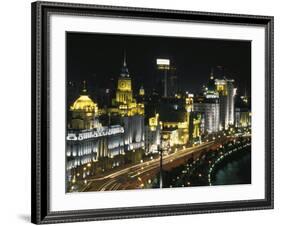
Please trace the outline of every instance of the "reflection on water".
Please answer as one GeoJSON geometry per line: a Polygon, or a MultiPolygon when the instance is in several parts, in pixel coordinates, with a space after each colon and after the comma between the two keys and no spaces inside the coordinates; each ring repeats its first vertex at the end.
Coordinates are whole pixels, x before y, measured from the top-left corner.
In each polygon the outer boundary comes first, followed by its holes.
{"type": "Polygon", "coordinates": [[[251,182],[251,151],[247,151],[235,156],[234,155],[231,161],[227,161],[218,166],[217,170],[213,178],[213,185],[217,185],[236,184],[250,184],[251,182]]]}
{"type": "MultiPolygon", "coordinates": [[[[213,161],[219,157],[212,152],[208,152],[203,155],[195,160],[191,159],[187,159],[185,163],[169,170],[163,170],[162,174],[163,182],[163,188],[187,187],[202,186],[209,186],[209,177],[208,177],[210,166],[210,161],[213,161]]],[[[232,152],[232,154],[225,156],[223,160],[218,162],[213,169],[211,177],[212,185],[223,185],[246,184],[251,184],[251,145],[236,152],[232,152]]],[[[151,181],[150,179],[150,183],[145,183],[145,188],[159,188],[159,180],[160,176],[159,173],[151,181]]]]}

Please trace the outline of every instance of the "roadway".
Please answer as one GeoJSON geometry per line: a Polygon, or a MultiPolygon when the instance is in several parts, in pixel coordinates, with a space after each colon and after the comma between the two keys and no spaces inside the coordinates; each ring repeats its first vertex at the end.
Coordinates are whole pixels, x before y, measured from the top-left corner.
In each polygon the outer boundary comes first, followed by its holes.
{"type": "MultiPolygon", "coordinates": [[[[143,188],[145,182],[151,180],[159,172],[160,168],[159,157],[131,166],[109,174],[104,176],[88,179],[84,187],[79,191],[96,191],[119,190],[143,188]]],[[[183,148],[172,153],[165,155],[163,152],[163,167],[170,165],[177,164],[176,161],[182,159],[187,156],[201,151],[205,149],[209,149],[215,144],[214,141],[209,141],[193,147],[183,148]]]]}

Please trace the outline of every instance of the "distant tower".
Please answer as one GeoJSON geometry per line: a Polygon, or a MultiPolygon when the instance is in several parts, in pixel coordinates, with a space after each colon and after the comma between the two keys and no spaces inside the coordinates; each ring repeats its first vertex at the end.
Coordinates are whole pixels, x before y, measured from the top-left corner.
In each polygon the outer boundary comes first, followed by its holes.
{"type": "Polygon", "coordinates": [[[126,104],[130,102],[132,102],[133,98],[132,83],[127,66],[126,57],[126,53],[124,53],[124,56],[123,65],[121,69],[120,78],[119,76],[118,82],[116,96],[116,102],[126,104]]]}
{"type": "Polygon", "coordinates": [[[139,94],[140,96],[144,96],[145,95],[145,91],[142,85],[139,90],[139,94]]]}
{"type": "Polygon", "coordinates": [[[157,68],[159,71],[163,71],[163,77],[164,75],[163,82],[164,87],[163,92],[163,97],[167,97],[168,95],[168,72],[170,69],[170,59],[156,59],[157,68]]]}
{"type": "Polygon", "coordinates": [[[228,129],[230,125],[234,125],[234,101],[236,93],[236,88],[234,88],[234,80],[224,78],[224,79],[215,79],[216,89],[219,94],[220,112],[220,124],[221,128],[226,129],[228,129]]]}
{"type": "Polygon", "coordinates": [[[213,69],[212,67],[209,80],[207,85],[204,90],[204,96],[207,98],[218,98],[218,92],[216,91],[215,82],[213,70],[213,69]]]}
{"type": "Polygon", "coordinates": [[[210,76],[210,80],[213,80],[214,78],[214,71],[212,66],[210,76]]]}
{"type": "Polygon", "coordinates": [[[87,93],[87,87],[86,82],[84,79],[83,84],[82,93],[86,95],[87,93]]]}
{"type": "Polygon", "coordinates": [[[132,81],[127,65],[126,57],[126,53],[124,53],[124,58],[123,63],[117,85],[116,96],[116,97],[112,102],[114,106],[118,107],[118,110],[119,114],[124,115],[132,116],[137,114],[142,115],[144,114],[144,104],[142,103],[138,103],[134,97],[133,96],[132,81]]]}
{"type": "Polygon", "coordinates": [[[203,113],[204,119],[204,130],[209,133],[216,132],[220,131],[219,130],[220,120],[220,111],[219,98],[219,94],[216,88],[213,68],[211,68],[210,76],[207,85],[204,90],[204,97],[202,100],[198,99],[195,104],[195,110],[199,112],[203,113]]]}
{"type": "Polygon", "coordinates": [[[192,94],[188,94],[188,96],[186,98],[186,108],[187,112],[192,112],[193,110],[193,99],[194,95],[192,94]]]}
{"type": "Polygon", "coordinates": [[[126,53],[124,50],[123,68],[122,66],[121,73],[121,77],[130,77],[129,72],[127,66],[126,57],[126,53]]]}
{"type": "Polygon", "coordinates": [[[241,96],[242,101],[246,104],[248,104],[249,100],[249,97],[247,96],[246,87],[245,90],[244,96],[241,96]]]}
{"type": "Polygon", "coordinates": [[[219,99],[214,97],[197,97],[194,101],[194,111],[198,113],[201,113],[204,118],[204,131],[208,133],[218,132],[219,130],[220,114],[220,110],[219,99]]]}
{"type": "MultiPolygon", "coordinates": [[[[124,135],[123,133],[124,140],[124,150],[127,151],[136,150],[144,148],[144,104],[136,100],[133,96],[132,81],[127,65],[126,53],[124,53],[124,58],[122,67],[120,75],[118,79],[116,94],[116,99],[113,100],[113,104],[114,108],[112,109],[112,113],[116,116],[115,118],[119,120],[120,124],[124,127],[124,135]]],[[[136,159],[131,159],[132,161],[136,161],[136,159]]]]}
{"type": "Polygon", "coordinates": [[[243,96],[240,96],[240,99],[236,102],[235,111],[235,126],[238,127],[247,127],[251,125],[251,106],[249,97],[247,95],[246,88],[243,96]]]}

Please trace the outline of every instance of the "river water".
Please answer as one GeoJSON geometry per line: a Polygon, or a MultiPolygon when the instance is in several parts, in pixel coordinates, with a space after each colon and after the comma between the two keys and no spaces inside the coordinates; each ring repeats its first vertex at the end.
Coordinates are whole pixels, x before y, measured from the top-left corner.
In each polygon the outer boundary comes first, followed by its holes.
{"type": "Polygon", "coordinates": [[[215,173],[213,176],[212,184],[215,185],[220,185],[241,184],[250,184],[251,182],[251,152],[252,151],[248,150],[236,154],[236,155],[231,157],[231,159],[225,161],[218,165],[215,173]]]}
{"type": "MultiPolygon", "coordinates": [[[[213,171],[212,176],[212,185],[224,185],[247,184],[251,184],[251,147],[249,146],[244,149],[231,154],[222,161],[216,165],[213,171]]],[[[189,180],[191,184],[190,186],[209,186],[207,174],[209,167],[208,169],[208,165],[204,164],[200,164],[198,168],[200,171],[196,170],[188,177],[187,171],[189,167],[185,164],[177,167],[169,171],[163,171],[163,187],[167,188],[172,187],[186,187],[189,180]],[[197,175],[199,171],[202,172],[202,176],[200,179],[197,175]]],[[[159,188],[159,179],[160,175],[159,174],[153,179],[151,184],[146,184],[145,188],[159,188]]]]}

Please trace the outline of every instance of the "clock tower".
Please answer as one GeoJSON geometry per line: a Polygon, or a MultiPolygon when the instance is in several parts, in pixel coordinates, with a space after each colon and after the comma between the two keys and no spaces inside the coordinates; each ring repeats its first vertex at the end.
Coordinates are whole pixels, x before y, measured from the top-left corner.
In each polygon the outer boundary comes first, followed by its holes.
{"type": "Polygon", "coordinates": [[[116,100],[118,103],[125,104],[132,102],[133,98],[132,83],[127,66],[126,60],[126,56],[124,53],[124,59],[122,68],[120,76],[118,80],[117,90],[116,95],[116,100]]]}
{"type": "Polygon", "coordinates": [[[139,104],[133,96],[132,81],[132,80],[127,67],[126,56],[124,53],[124,59],[120,75],[118,80],[116,94],[116,98],[112,100],[112,105],[116,107],[111,110],[115,113],[117,113],[116,112],[122,116],[127,116],[144,115],[144,104],[140,102],[139,104]]]}

